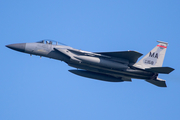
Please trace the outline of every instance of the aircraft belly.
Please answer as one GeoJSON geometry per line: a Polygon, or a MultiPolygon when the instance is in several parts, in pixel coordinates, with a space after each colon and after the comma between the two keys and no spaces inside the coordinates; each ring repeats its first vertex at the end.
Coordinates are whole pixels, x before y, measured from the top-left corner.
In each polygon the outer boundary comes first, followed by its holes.
{"type": "Polygon", "coordinates": [[[82,64],[77,64],[67,63],[69,66],[77,68],[82,69],[89,71],[100,73],[110,75],[116,77],[122,77],[129,78],[144,79],[149,79],[152,77],[148,75],[148,76],[144,74],[144,75],[132,73],[126,71],[111,69],[103,67],[90,65],[84,64],[80,63],[82,64]]]}

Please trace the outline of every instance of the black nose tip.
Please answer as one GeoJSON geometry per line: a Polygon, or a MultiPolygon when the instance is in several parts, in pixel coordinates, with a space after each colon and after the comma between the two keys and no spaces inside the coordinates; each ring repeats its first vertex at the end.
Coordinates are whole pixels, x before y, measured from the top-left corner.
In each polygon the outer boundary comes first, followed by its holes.
{"type": "Polygon", "coordinates": [[[25,49],[26,43],[21,43],[17,44],[13,44],[7,45],[5,46],[7,47],[14,50],[22,52],[25,52],[25,49]]]}

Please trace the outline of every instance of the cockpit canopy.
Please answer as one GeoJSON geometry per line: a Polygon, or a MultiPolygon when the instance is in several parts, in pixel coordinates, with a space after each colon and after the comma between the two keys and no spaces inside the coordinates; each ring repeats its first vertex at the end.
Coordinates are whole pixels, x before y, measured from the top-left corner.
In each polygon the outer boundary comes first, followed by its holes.
{"type": "Polygon", "coordinates": [[[68,46],[64,44],[53,40],[42,40],[35,43],[39,43],[48,44],[57,45],[63,45],[68,46]]]}

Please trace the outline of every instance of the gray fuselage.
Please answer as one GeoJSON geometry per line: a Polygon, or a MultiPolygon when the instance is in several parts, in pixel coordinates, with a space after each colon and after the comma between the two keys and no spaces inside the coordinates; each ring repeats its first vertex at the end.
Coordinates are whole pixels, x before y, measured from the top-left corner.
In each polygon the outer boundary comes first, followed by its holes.
{"type": "Polygon", "coordinates": [[[123,59],[115,58],[107,56],[103,56],[95,53],[79,50],[73,48],[68,46],[62,45],[57,45],[41,43],[25,43],[25,47],[24,51],[20,51],[26,53],[35,55],[42,56],[54,59],[60,60],[65,62],[70,66],[77,68],[82,69],[93,72],[100,73],[116,77],[134,78],[141,79],[151,79],[155,74],[151,72],[147,72],[147,71],[132,67],[129,63],[129,62],[123,59]]]}
{"type": "Polygon", "coordinates": [[[68,65],[77,69],[70,70],[68,71],[72,73],[81,76],[94,79],[111,82],[115,82],[132,81],[131,78],[142,79],[144,79],[148,82],[157,86],[162,87],[167,87],[165,80],[158,78],[158,73],[164,74],[168,74],[174,70],[173,68],[169,67],[162,67],[162,65],[164,58],[166,50],[168,44],[166,42],[158,41],[158,45],[156,46],[147,54],[140,60],[137,63],[137,61],[142,55],[141,53],[134,51],[126,51],[104,52],[91,52],[75,49],[71,47],[62,44],[58,42],[54,42],[53,40],[42,40],[42,41],[34,43],[23,43],[6,45],[8,48],[25,53],[32,55],[37,55],[41,57],[42,56],[58,60],[63,61],[68,64],[68,65]]]}

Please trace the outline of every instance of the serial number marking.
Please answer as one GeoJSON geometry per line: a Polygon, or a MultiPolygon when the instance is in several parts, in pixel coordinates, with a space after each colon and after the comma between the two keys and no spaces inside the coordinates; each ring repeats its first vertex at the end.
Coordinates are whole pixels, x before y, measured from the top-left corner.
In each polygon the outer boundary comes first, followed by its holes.
{"type": "Polygon", "coordinates": [[[149,64],[154,65],[154,61],[149,60],[145,60],[144,62],[145,64],[149,64]]]}

